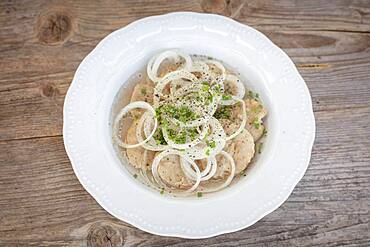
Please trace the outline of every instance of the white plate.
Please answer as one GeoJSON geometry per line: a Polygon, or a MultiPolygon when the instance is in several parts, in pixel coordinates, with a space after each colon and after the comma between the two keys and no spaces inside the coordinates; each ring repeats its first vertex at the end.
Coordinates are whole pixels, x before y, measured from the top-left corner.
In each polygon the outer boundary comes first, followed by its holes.
{"type": "Polygon", "coordinates": [[[280,206],[288,197],[297,183],[302,177],[308,166],[315,133],[315,124],[310,95],[306,85],[290,58],[266,37],[255,29],[218,15],[180,12],[145,18],[129,25],[108,35],[83,61],[78,68],[65,100],[63,133],[65,146],[75,172],[82,185],[104,209],[114,216],[145,231],[160,235],[190,238],[204,238],[239,230],[251,225],[280,206]],[[268,136],[261,155],[255,164],[249,169],[246,177],[231,187],[213,195],[196,198],[175,198],[154,193],[131,176],[122,165],[114,151],[111,139],[110,112],[115,96],[128,77],[145,64],[151,56],[160,50],[169,48],[179,48],[191,53],[208,55],[224,61],[238,70],[251,88],[260,93],[262,101],[268,109],[268,136]]]}

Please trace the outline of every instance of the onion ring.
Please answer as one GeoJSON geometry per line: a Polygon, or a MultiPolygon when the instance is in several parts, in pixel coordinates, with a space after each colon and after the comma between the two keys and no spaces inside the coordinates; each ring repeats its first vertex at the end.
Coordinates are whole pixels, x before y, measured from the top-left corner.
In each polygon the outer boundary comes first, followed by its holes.
{"type": "Polygon", "coordinates": [[[152,173],[154,178],[157,183],[163,185],[161,186],[166,186],[160,177],[158,173],[158,167],[162,159],[167,156],[173,154],[177,155],[186,159],[194,169],[196,173],[196,179],[194,185],[189,189],[185,191],[187,192],[191,192],[195,190],[199,185],[200,183],[201,175],[200,171],[198,167],[194,161],[185,157],[180,151],[172,149],[168,149],[158,154],[154,159],[152,165],[152,173]]]}
{"type": "Polygon", "coordinates": [[[121,119],[130,111],[133,109],[139,108],[146,109],[151,113],[152,113],[154,117],[155,111],[151,105],[143,101],[137,101],[129,104],[124,107],[117,115],[114,121],[113,130],[113,137],[115,141],[116,141],[118,145],[124,148],[133,148],[138,147],[147,142],[154,134],[157,127],[158,123],[157,119],[155,119],[154,127],[152,131],[148,137],[146,139],[139,142],[135,144],[128,144],[123,142],[118,136],[118,132],[121,119]]]}
{"type": "Polygon", "coordinates": [[[241,103],[242,105],[242,121],[239,127],[234,133],[229,136],[226,137],[226,141],[230,140],[234,138],[242,132],[245,127],[247,121],[246,108],[245,103],[244,101],[240,99],[235,97],[236,96],[232,96],[232,98],[236,101],[241,103]]]}
{"type": "Polygon", "coordinates": [[[184,58],[185,62],[185,64],[184,68],[188,70],[190,69],[192,65],[192,61],[189,55],[181,52],[179,51],[169,50],[161,53],[152,58],[149,62],[147,68],[147,73],[149,78],[155,83],[161,80],[161,78],[157,76],[158,70],[163,61],[168,58],[179,57],[179,56],[184,58]]]}

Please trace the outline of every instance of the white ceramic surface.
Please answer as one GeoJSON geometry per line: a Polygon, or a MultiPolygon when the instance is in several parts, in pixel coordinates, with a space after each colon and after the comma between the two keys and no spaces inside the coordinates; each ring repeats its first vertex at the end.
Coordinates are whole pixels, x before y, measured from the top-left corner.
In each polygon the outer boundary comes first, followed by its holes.
{"type": "Polygon", "coordinates": [[[250,27],[218,15],[181,12],[144,18],[110,34],[84,59],[77,70],[65,100],[63,132],[65,147],[75,172],[82,185],[106,211],[118,218],[148,232],[160,235],[190,238],[204,238],[239,230],[251,225],[280,206],[288,197],[297,183],[302,177],[308,166],[315,133],[315,124],[310,95],[306,85],[293,63],[286,54],[261,33],[250,27]],[[225,190],[202,198],[176,198],[161,195],[152,191],[134,179],[121,164],[113,148],[111,137],[110,115],[115,95],[128,78],[146,63],[153,54],[168,48],[178,48],[193,54],[209,55],[225,62],[239,71],[249,87],[258,92],[269,113],[267,118],[268,135],[261,155],[242,180],[225,190]]]}

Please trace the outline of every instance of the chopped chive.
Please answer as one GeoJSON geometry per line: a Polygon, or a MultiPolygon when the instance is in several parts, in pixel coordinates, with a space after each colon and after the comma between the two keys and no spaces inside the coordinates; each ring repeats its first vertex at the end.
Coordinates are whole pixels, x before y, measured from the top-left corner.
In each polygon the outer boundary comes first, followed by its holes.
{"type": "Polygon", "coordinates": [[[212,103],[214,95],[212,94],[211,94],[207,97],[206,101],[206,105],[210,105],[208,104],[212,103]]]}
{"type": "Polygon", "coordinates": [[[153,137],[157,144],[160,145],[166,145],[167,143],[163,136],[162,130],[161,129],[157,129],[154,134],[153,137]]]}
{"type": "Polygon", "coordinates": [[[164,188],[161,188],[160,193],[160,194],[164,194],[164,188]]]}
{"type": "Polygon", "coordinates": [[[254,94],[252,90],[251,92],[249,89],[247,96],[251,98],[254,98],[254,94]]]}
{"type": "Polygon", "coordinates": [[[262,135],[264,138],[267,134],[267,131],[264,127],[262,135]]]}
{"type": "Polygon", "coordinates": [[[254,91],[249,90],[247,94],[248,97],[253,99],[258,100],[259,98],[259,94],[257,93],[252,92],[254,91]]]}
{"type": "Polygon", "coordinates": [[[262,150],[263,143],[261,142],[262,143],[258,143],[257,146],[257,152],[260,154],[262,150]]]}
{"type": "Polygon", "coordinates": [[[222,95],[222,100],[228,100],[232,99],[232,96],[230,95],[222,95]]]}
{"type": "Polygon", "coordinates": [[[210,149],[207,149],[205,153],[208,157],[210,154],[210,149]]]}
{"type": "Polygon", "coordinates": [[[218,84],[214,86],[214,90],[218,95],[221,91],[221,86],[218,84]]]}
{"type": "Polygon", "coordinates": [[[260,113],[262,111],[263,107],[262,105],[259,105],[257,106],[253,108],[252,107],[252,112],[256,113],[260,113]]]}
{"type": "Polygon", "coordinates": [[[208,83],[207,82],[203,82],[202,85],[202,91],[207,92],[208,91],[210,87],[208,83]]]}
{"type": "Polygon", "coordinates": [[[161,113],[161,107],[159,107],[155,109],[155,117],[158,119],[160,117],[161,113]]]}
{"type": "Polygon", "coordinates": [[[223,106],[219,107],[216,111],[214,115],[215,118],[220,119],[226,119],[230,117],[231,115],[231,106],[223,106]]]}
{"type": "Polygon", "coordinates": [[[258,119],[259,118],[255,118],[252,123],[255,129],[259,129],[260,127],[260,123],[258,119]]]}
{"type": "Polygon", "coordinates": [[[166,105],[164,105],[161,110],[162,111],[167,115],[180,121],[185,123],[193,120],[197,119],[198,116],[186,106],[184,106],[176,107],[170,104],[166,105]]]}
{"type": "Polygon", "coordinates": [[[197,197],[202,197],[203,195],[203,193],[201,192],[197,192],[197,197]]]}

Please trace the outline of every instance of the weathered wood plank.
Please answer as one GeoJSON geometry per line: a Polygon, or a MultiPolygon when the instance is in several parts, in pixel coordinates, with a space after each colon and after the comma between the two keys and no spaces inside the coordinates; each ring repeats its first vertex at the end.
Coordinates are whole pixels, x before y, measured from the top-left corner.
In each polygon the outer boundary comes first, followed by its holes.
{"type": "Polygon", "coordinates": [[[17,242],[21,246],[31,243],[35,245],[54,246],[79,246],[88,242],[92,244],[109,242],[107,236],[115,243],[123,242],[128,246],[139,244],[146,246],[188,246],[202,244],[213,246],[229,246],[247,245],[256,246],[271,244],[310,246],[312,244],[324,244],[330,246],[355,243],[361,246],[370,241],[369,223],[370,211],[370,156],[368,152],[370,145],[370,108],[360,108],[320,112],[316,112],[317,126],[317,136],[311,164],[306,174],[286,203],[276,211],[269,215],[253,226],[242,231],[209,239],[196,241],[187,241],[176,238],[165,238],[145,233],[129,225],[116,220],[104,211],[84,190],[77,180],[66,156],[61,137],[52,137],[4,141],[0,141],[0,159],[2,163],[0,169],[0,244],[8,245],[17,242]]]}
{"type": "Polygon", "coordinates": [[[229,16],[247,24],[267,30],[302,30],[337,31],[360,32],[368,33],[370,30],[370,5],[367,0],[359,1],[338,0],[334,1],[314,0],[310,1],[278,0],[269,0],[265,1],[251,0],[247,1],[243,0],[230,1],[226,0],[205,0],[200,1],[204,11],[229,16]]]}

